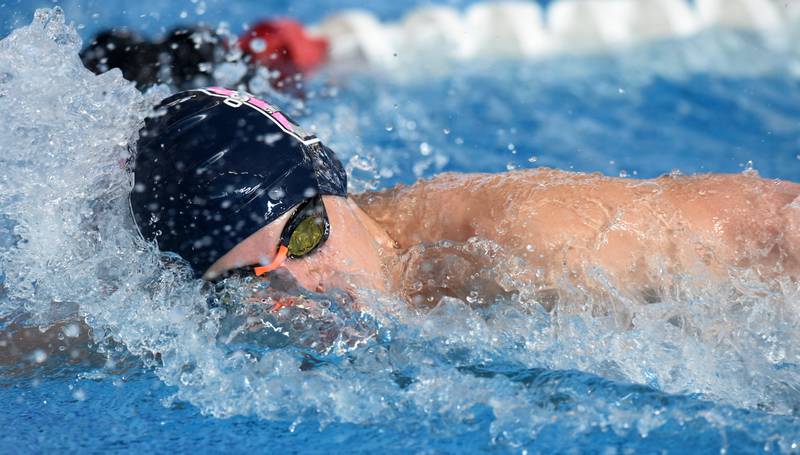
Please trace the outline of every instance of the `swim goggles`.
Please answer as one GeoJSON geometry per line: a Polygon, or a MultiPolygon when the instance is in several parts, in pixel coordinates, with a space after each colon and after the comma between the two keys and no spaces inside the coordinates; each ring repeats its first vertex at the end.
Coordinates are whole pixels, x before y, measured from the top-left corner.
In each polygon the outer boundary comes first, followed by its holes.
{"type": "Polygon", "coordinates": [[[277,253],[272,262],[268,265],[255,267],[254,272],[257,277],[278,268],[289,258],[300,258],[308,255],[324,244],[330,234],[330,223],[322,199],[319,195],[302,202],[292,215],[284,227],[281,235],[277,253]]]}

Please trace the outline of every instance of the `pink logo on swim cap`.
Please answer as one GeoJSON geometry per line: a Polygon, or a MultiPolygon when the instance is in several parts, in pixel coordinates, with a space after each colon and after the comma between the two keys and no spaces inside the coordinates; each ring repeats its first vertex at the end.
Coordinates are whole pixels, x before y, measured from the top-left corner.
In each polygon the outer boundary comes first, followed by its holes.
{"type": "Polygon", "coordinates": [[[320,141],[317,137],[305,131],[298,125],[292,121],[276,107],[263,100],[245,92],[241,92],[220,87],[207,87],[209,88],[199,90],[211,95],[221,96],[226,98],[225,103],[232,107],[238,107],[242,105],[247,105],[256,109],[268,117],[274,122],[280,126],[282,130],[296,138],[306,145],[310,145],[320,141]]]}

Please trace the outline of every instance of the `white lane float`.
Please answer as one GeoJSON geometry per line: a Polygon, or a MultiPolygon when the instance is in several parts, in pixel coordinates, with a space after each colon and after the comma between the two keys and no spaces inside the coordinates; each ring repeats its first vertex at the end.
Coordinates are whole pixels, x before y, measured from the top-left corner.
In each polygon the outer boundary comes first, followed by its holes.
{"type": "Polygon", "coordinates": [[[478,3],[468,8],[464,15],[464,20],[470,33],[475,57],[490,55],[501,57],[526,57],[542,55],[552,50],[552,44],[551,39],[545,28],[543,10],[537,3],[518,1],[516,2],[478,3]]]}
{"type": "Polygon", "coordinates": [[[687,2],[683,0],[631,0],[637,4],[630,22],[632,34],[640,41],[669,38],[686,37],[699,31],[701,25],[699,19],[687,2]]]}
{"type": "Polygon", "coordinates": [[[598,1],[594,0],[561,0],[551,5],[548,10],[547,25],[549,33],[558,51],[570,53],[594,52],[602,50],[614,45],[627,44],[632,40],[630,23],[633,10],[635,6],[634,2],[623,0],[598,1]]]}
{"type": "Polygon", "coordinates": [[[787,25],[793,23],[796,30],[800,30],[800,0],[695,0],[693,5],[686,0],[556,0],[545,9],[532,1],[505,1],[475,4],[462,11],[446,6],[428,6],[412,11],[399,22],[383,23],[366,11],[347,11],[330,17],[309,31],[328,40],[330,44],[329,61],[335,65],[379,67],[395,67],[413,61],[426,61],[441,64],[475,58],[525,58],[543,56],[555,53],[598,53],[621,47],[642,44],[653,40],[686,37],[708,28],[721,27],[751,30],[761,33],[785,32],[787,25]]]}
{"type": "Polygon", "coordinates": [[[391,66],[393,57],[396,52],[396,41],[398,33],[398,27],[394,24],[382,24],[375,16],[368,12],[359,10],[350,10],[329,17],[316,27],[310,27],[309,32],[326,38],[329,44],[328,59],[334,65],[341,65],[354,68],[367,64],[374,66],[391,66]]]}
{"type": "Polygon", "coordinates": [[[462,15],[453,8],[441,6],[427,6],[414,10],[405,17],[400,28],[400,33],[402,44],[402,56],[409,54],[417,55],[429,60],[441,57],[448,59],[465,59],[474,56],[476,52],[474,35],[463,19],[462,15]]]}
{"type": "Polygon", "coordinates": [[[775,30],[785,24],[774,1],[770,0],[695,0],[696,9],[701,22],[706,27],[720,26],[761,31],[775,30]]]}

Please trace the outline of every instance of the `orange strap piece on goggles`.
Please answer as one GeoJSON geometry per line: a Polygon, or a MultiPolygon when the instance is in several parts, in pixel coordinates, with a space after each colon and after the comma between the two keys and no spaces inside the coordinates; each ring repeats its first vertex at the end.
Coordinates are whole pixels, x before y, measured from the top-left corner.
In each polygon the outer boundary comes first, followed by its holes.
{"type": "Polygon", "coordinates": [[[254,270],[256,276],[260,276],[268,272],[275,270],[281,266],[286,260],[288,256],[288,247],[284,245],[280,245],[279,249],[275,257],[272,262],[268,265],[264,266],[255,267],[254,270]]]}

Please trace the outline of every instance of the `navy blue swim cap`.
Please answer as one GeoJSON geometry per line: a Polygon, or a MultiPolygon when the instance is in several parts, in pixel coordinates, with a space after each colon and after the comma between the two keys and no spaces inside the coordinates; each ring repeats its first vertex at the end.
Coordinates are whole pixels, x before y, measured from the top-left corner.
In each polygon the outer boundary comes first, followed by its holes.
{"type": "Polygon", "coordinates": [[[131,211],[140,233],[148,241],[156,240],[161,251],[176,253],[191,264],[197,276],[239,243],[298,204],[317,195],[347,196],[346,172],[334,153],[314,136],[305,132],[287,116],[271,105],[247,94],[216,87],[178,93],[162,101],[152,116],[147,118],[135,146],[133,165],[133,189],[130,195],[131,211]]]}

